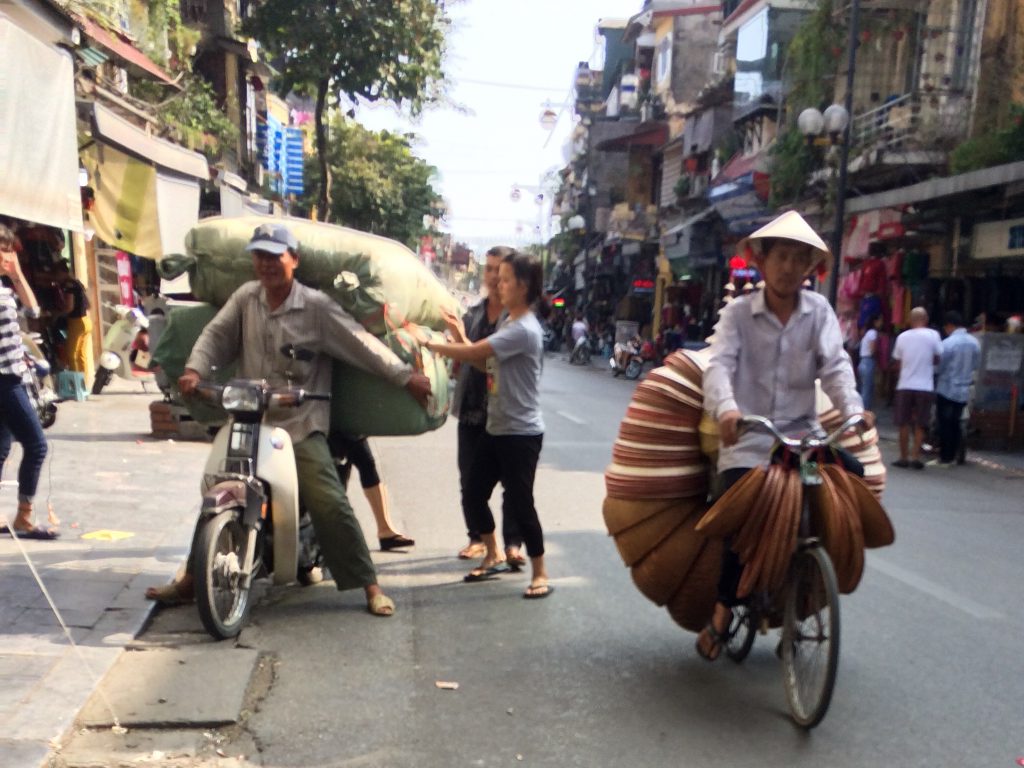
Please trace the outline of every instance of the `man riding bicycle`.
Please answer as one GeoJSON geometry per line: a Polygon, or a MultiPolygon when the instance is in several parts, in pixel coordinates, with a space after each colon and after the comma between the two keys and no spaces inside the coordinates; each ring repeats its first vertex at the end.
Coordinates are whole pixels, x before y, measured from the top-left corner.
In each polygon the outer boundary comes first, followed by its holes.
{"type": "MultiPolygon", "coordinates": [[[[763,463],[772,451],[774,438],[756,430],[739,435],[739,422],[744,414],[767,416],[785,433],[820,429],[816,416],[816,378],[845,418],[862,412],[868,427],[873,426],[874,415],[865,411],[857,389],[851,361],[844,348],[837,318],[823,295],[800,289],[805,278],[820,266],[828,264],[829,248],[799,214],[791,210],[749,236],[754,262],[764,278],[764,289],[735,299],[721,311],[711,348],[711,359],[704,375],[704,408],[717,419],[721,441],[716,496],[720,496],[750,469],[763,463]]],[[[696,649],[703,658],[714,662],[728,638],[742,565],[726,541],[713,619],[697,638],[696,649]]]]}

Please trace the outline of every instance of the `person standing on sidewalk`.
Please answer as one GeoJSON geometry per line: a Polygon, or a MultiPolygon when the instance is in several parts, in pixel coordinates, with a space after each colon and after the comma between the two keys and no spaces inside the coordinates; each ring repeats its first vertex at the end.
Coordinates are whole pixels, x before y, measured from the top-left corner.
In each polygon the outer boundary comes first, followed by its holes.
{"type": "Polygon", "coordinates": [[[67,319],[67,345],[65,355],[69,369],[90,376],[92,367],[92,358],[91,339],[92,325],[88,314],[90,306],[86,290],[82,283],[71,275],[67,263],[61,260],[56,266],[56,275],[65,300],[63,310],[67,319]]]}
{"type": "Polygon", "coordinates": [[[859,389],[865,410],[872,410],[873,398],[875,387],[875,377],[879,348],[879,330],[882,320],[880,315],[873,315],[867,322],[859,347],[859,359],[857,370],[860,381],[859,389]]]}
{"type": "Polygon", "coordinates": [[[910,314],[911,328],[897,336],[892,356],[895,364],[899,366],[899,376],[896,389],[894,421],[899,428],[900,459],[893,463],[895,467],[922,469],[921,451],[926,429],[930,423],[932,406],[935,400],[934,385],[935,372],[942,355],[942,341],[937,331],[928,327],[928,313],[923,307],[914,307],[910,314]],[[910,439],[911,428],[913,431],[913,446],[911,452],[910,439]]]}
{"type": "MultiPolygon", "coordinates": [[[[27,316],[38,317],[40,313],[38,301],[22,272],[15,248],[17,238],[7,226],[0,225],[0,338],[0,474],[9,455],[13,438],[21,444],[23,452],[18,474],[18,500],[17,513],[13,522],[4,524],[1,532],[7,534],[14,532],[18,537],[45,540],[57,539],[59,534],[55,531],[34,526],[33,501],[37,490],[40,473],[48,448],[38,417],[28,398],[22,379],[26,371],[25,351],[21,338],[21,329],[18,319],[18,301],[23,307],[27,316]]],[[[0,514],[0,519],[7,520],[6,515],[0,514]]]]}
{"type": "Polygon", "coordinates": [[[960,419],[969,397],[970,387],[975,373],[980,365],[981,349],[978,340],[966,332],[960,312],[950,311],[944,315],[944,330],[948,336],[943,341],[936,385],[936,418],[940,449],[940,456],[928,465],[946,468],[952,466],[956,458],[962,438],[960,419]]]}
{"type": "MultiPolygon", "coordinates": [[[[458,554],[459,559],[478,559],[487,553],[480,534],[474,527],[473,521],[481,516],[481,510],[472,510],[467,492],[474,458],[485,431],[487,419],[487,385],[485,372],[471,363],[463,363],[459,367],[452,411],[458,422],[457,460],[460,478],[461,503],[469,541],[458,554]]],[[[470,308],[462,318],[466,341],[473,343],[486,339],[495,331],[504,310],[498,291],[499,269],[504,257],[515,252],[510,247],[496,246],[487,251],[483,274],[483,284],[486,289],[486,297],[470,308]]],[[[512,516],[503,510],[502,530],[507,562],[514,567],[523,567],[526,561],[521,554],[522,539],[512,516]]]]}

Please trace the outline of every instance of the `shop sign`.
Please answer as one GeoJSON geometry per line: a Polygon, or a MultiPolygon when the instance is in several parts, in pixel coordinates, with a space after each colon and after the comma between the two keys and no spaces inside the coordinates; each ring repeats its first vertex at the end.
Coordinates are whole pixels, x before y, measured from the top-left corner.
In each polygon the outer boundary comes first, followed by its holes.
{"type": "Polygon", "coordinates": [[[125,306],[131,307],[135,307],[133,288],[131,261],[130,255],[122,251],[116,251],[116,265],[120,297],[120,303],[125,306]]]}
{"type": "Polygon", "coordinates": [[[1024,218],[976,224],[973,231],[972,242],[972,258],[979,259],[1024,256],[1024,218]]]}

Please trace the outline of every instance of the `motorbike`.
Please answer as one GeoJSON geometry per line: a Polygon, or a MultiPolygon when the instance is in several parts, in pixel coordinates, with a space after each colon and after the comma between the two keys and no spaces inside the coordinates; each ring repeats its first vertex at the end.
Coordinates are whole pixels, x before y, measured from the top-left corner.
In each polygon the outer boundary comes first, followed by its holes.
{"type": "Polygon", "coordinates": [[[615,352],[609,360],[610,366],[615,376],[623,375],[630,380],[636,380],[641,374],[646,363],[655,361],[656,357],[653,344],[648,341],[638,345],[633,342],[615,345],[615,352]],[[628,352],[625,367],[621,367],[617,360],[620,352],[628,352]]]}
{"type": "MultiPolygon", "coordinates": [[[[309,517],[299,505],[298,480],[292,443],[287,431],[267,423],[266,416],[269,410],[297,406],[308,400],[329,400],[331,395],[312,393],[291,386],[271,387],[263,380],[233,379],[222,385],[202,382],[195,394],[211,402],[219,403],[228,414],[228,421],[217,433],[206,465],[202,487],[202,506],[193,544],[193,564],[196,603],[203,626],[216,639],[236,637],[247,622],[254,580],[269,575],[275,585],[316,582],[322,560],[309,517]]],[[[299,351],[294,359],[305,359],[299,351]]]]}
{"type": "Polygon", "coordinates": [[[149,320],[140,307],[130,307],[123,305],[111,306],[117,315],[117,319],[108,329],[104,337],[103,349],[96,372],[92,390],[93,395],[99,395],[112,380],[115,374],[127,380],[140,382],[145,390],[146,385],[155,381],[154,373],[150,368],[150,357],[148,339],[149,320]]]}
{"type": "Polygon", "coordinates": [[[41,426],[46,429],[52,426],[55,422],[57,414],[57,403],[59,399],[52,385],[51,372],[51,366],[39,349],[39,339],[28,335],[23,335],[23,342],[26,352],[25,358],[26,366],[26,371],[23,377],[23,385],[28,395],[29,400],[39,419],[41,426]]]}
{"type": "Polygon", "coordinates": [[[589,336],[581,336],[576,342],[570,356],[569,360],[571,364],[584,365],[589,365],[592,352],[592,348],[589,336]]]}

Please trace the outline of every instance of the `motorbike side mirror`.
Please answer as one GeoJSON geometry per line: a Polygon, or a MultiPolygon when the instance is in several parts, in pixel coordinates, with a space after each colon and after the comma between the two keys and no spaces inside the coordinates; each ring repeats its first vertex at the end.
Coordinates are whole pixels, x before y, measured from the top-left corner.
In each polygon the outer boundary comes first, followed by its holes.
{"type": "Polygon", "coordinates": [[[304,362],[308,362],[313,360],[315,356],[314,352],[305,348],[297,347],[291,344],[285,344],[280,350],[283,355],[293,360],[304,362]]]}

